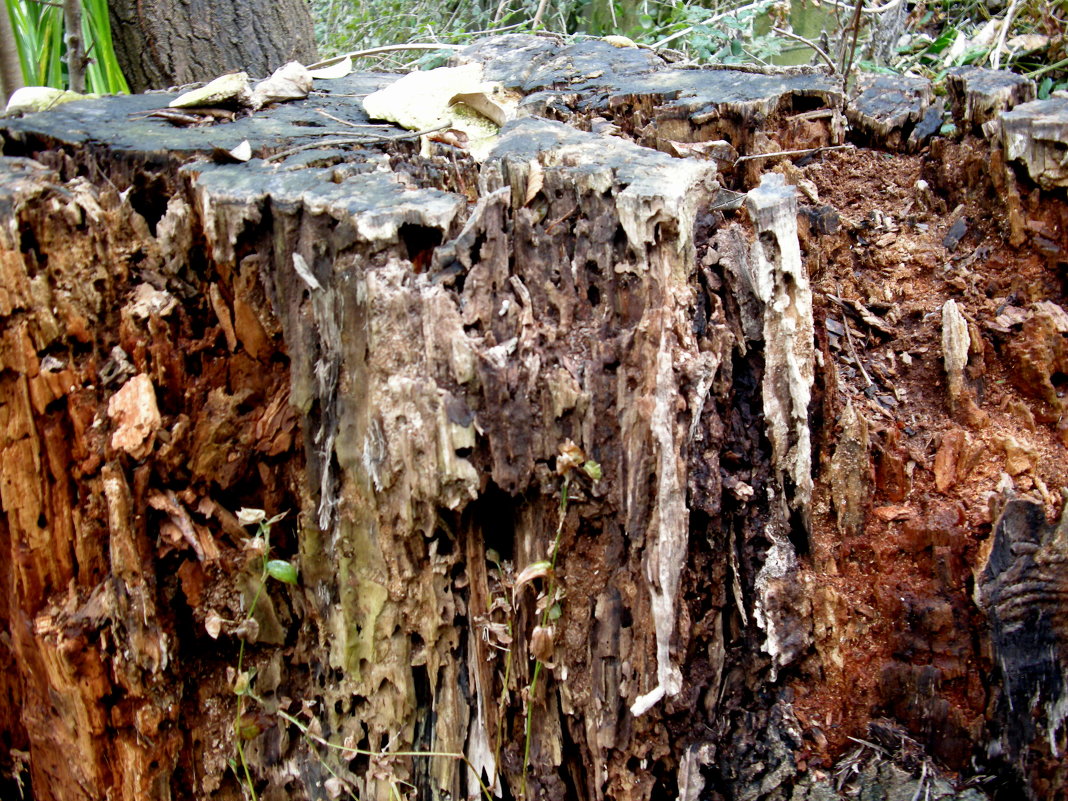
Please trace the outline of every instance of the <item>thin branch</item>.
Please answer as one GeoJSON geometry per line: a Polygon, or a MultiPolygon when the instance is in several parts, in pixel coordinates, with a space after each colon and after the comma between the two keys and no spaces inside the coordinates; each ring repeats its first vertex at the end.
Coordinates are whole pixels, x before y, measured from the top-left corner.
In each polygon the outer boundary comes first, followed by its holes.
{"type": "Polygon", "coordinates": [[[856,53],[862,14],[863,4],[862,0],[858,0],[851,25],[852,31],[852,38],[848,54],[848,60],[844,60],[841,71],[843,75],[843,90],[848,97],[849,80],[851,71],[856,53]]]}
{"type": "MultiPolygon", "coordinates": [[[[862,13],[869,15],[877,15],[893,9],[904,0],[891,0],[883,5],[869,8],[862,8],[862,13]]],[[[856,7],[851,4],[836,2],[836,0],[815,0],[817,5],[828,5],[840,10],[855,11],[856,7]]],[[[860,5],[863,6],[863,1],[861,0],[860,5]]]]}
{"type": "Polygon", "coordinates": [[[829,55],[813,41],[789,31],[774,26],[771,31],[802,43],[813,50],[819,56],[829,65],[833,72],[838,73],[837,66],[829,55]]]}
{"type": "Polygon", "coordinates": [[[855,145],[850,144],[839,145],[823,146],[814,148],[795,150],[790,150],[759,154],[752,154],[740,157],[735,161],[735,165],[742,162],[752,160],[778,157],[813,154],[824,151],[828,151],[848,149],[855,149],[855,145]]]}
{"type": "Polygon", "coordinates": [[[82,31],[82,12],[80,0],[64,0],[64,17],[66,56],[68,68],[68,78],[71,91],[81,94],[85,92],[85,76],[88,59],[85,52],[82,31]]]}
{"type": "Polygon", "coordinates": [[[657,49],[676,39],[693,32],[698,27],[707,27],[728,17],[746,11],[757,8],[763,5],[767,4],[768,0],[757,0],[746,5],[715,15],[704,21],[698,26],[689,26],[681,30],[662,39],[650,46],[650,49],[657,49]]]}
{"type": "Polygon", "coordinates": [[[376,129],[391,128],[394,126],[388,123],[382,124],[375,124],[367,123],[361,124],[353,123],[331,114],[323,109],[316,109],[316,112],[325,117],[345,126],[355,128],[372,128],[376,129]]]}
{"type": "Polygon", "coordinates": [[[1012,0],[1008,10],[994,49],[991,61],[991,65],[994,70],[998,70],[1000,66],[1001,52],[1004,48],[1006,39],[1008,33],[1019,6],[1019,0],[1012,0]]]}
{"type": "Polygon", "coordinates": [[[412,50],[462,49],[468,45],[462,45],[438,43],[409,43],[398,45],[390,45],[348,52],[307,66],[309,70],[317,69],[332,65],[347,58],[358,58],[392,52],[412,50]]]}
{"type": "MultiPolygon", "coordinates": [[[[532,28],[537,28],[541,23],[548,1],[549,0],[540,0],[539,4],[532,22],[532,28]]],[[[614,4],[612,4],[612,8],[614,9],[614,4]]]]}

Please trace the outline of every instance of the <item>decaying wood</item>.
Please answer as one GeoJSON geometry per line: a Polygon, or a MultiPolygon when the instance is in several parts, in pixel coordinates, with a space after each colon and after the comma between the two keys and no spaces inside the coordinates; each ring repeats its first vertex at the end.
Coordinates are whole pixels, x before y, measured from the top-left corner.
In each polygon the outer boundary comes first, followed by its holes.
{"type": "Polygon", "coordinates": [[[1033,180],[1045,189],[1051,189],[1068,185],[1068,168],[1065,164],[1064,152],[1068,142],[1068,99],[1061,96],[1047,100],[1037,100],[1020,105],[1000,115],[1002,136],[1006,160],[1022,162],[1033,180]]]}
{"type": "Polygon", "coordinates": [[[857,84],[857,95],[846,107],[846,115],[852,125],[875,143],[890,148],[910,147],[915,150],[941,127],[943,107],[942,99],[934,97],[930,82],[923,78],[903,75],[897,76],[864,76],[857,84]]]}
{"type": "Polygon", "coordinates": [[[995,126],[999,114],[1021,104],[1036,100],[1036,87],[1034,81],[1020,75],[1005,71],[966,66],[952,68],[947,75],[946,86],[950,99],[953,116],[957,126],[963,131],[986,132],[991,124],[995,126]]]}
{"type": "MultiPolygon", "coordinates": [[[[1055,573],[1065,527],[1044,522],[1065,482],[1053,454],[1063,455],[1064,298],[1051,288],[986,312],[989,286],[972,280],[969,233],[948,256],[930,188],[911,177],[905,215],[925,213],[926,250],[896,251],[917,227],[830,206],[836,178],[789,162],[791,150],[831,170],[889,155],[839,149],[845,101],[828,75],[672,69],[647,49],[503,36],[457,54],[523,95],[522,110],[480,165],[453,144],[394,140],[306,149],[330,123],[371,124],[354,96],[388,85],[393,76],[354,74],[301,101],[191,129],[149,116],[169,95],[101,99],[5,123],[0,186],[0,435],[1,661],[10,775],[26,770],[36,799],[237,798],[248,792],[235,737],[258,797],[642,799],[826,799],[865,788],[868,797],[989,797],[963,780],[987,772],[1021,795],[1064,790],[1056,765],[1063,734],[1063,599],[1055,573]],[[287,515],[272,526],[272,555],[299,567],[299,584],[261,583],[257,546],[235,513],[244,506],[287,515]],[[937,257],[942,284],[890,302],[901,262],[937,257]],[[1018,611],[1033,586],[1048,624],[1031,640],[1018,611]],[[902,391],[909,369],[929,374],[930,398],[902,391]],[[254,157],[244,164],[215,159],[247,138],[254,157]],[[238,665],[255,672],[236,722],[238,665]],[[565,466],[576,452],[600,465],[601,478],[565,466]],[[1011,666],[1040,667],[1033,681],[1009,679],[1011,666]],[[995,404],[985,371],[1005,370],[995,404]]],[[[881,134],[907,148],[921,118],[907,111],[881,134]]],[[[976,242],[1008,235],[969,209],[976,242]]]]}

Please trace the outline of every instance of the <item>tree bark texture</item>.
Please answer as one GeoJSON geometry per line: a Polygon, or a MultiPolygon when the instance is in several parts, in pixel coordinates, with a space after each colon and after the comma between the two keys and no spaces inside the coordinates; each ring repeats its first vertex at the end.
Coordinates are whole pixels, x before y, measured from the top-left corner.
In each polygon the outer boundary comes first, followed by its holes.
{"type": "Polygon", "coordinates": [[[0,14],[0,100],[6,101],[15,90],[22,87],[23,83],[20,63],[11,20],[5,9],[5,13],[0,14]]]}
{"type": "Polygon", "coordinates": [[[1065,791],[1066,545],[1060,490],[1068,485],[1064,263],[1065,204],[1008,167],[1001,143],[929,139],[921,130],[932,94],[883,86],[850,106],[855,138],[924,151],[842,150],[847,102],[832,76],[672,68],[647,50],[507,36],[461,53],[525,98],[484,164],[441,142],[316,149],[235,165],[210,158],[247,138],[260,158],[314,140],[321,111],[366,125],[358,97],[393,80],[379,73],[322,84],[327,93],[212,127],[180,129],[143,113],[167,102],[159,96],[99,99],[6,123],[0,199],[0,599],[3,712],[9,775],[31,780],[34,799],[242,798],[293,798],[756,799],[1049,798],[1065,791]],[[272,556],[299,566],[298,585],[261,581],[259,551],[234,514],[241,506],[287,515],[271,529],[272,556]]]}
{"type": "Polygon", "coordinates": [[[245,71],[262,78],[291,59],[310,64],[316,57],[313,27],[306,3],[302,0],[236,0],[225,2],[214,0],[110,0],[109,7],[116,55],[132,91],[137,92],[206,81],[228,72],[245,71]]]}

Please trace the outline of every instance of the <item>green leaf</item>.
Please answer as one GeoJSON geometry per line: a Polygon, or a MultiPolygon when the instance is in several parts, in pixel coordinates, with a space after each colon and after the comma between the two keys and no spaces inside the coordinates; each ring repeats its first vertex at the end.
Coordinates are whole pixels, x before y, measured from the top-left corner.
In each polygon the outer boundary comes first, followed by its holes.
{"type": "Polygon", "coordinates": [[[558,603],[554,603],[550,608],[548,612],[548,617],[549,621],[555,621],[559,619],[562,615],[562,606],[558,603]]]}
{"type": "Polygon", "coordinates": [[[268,575],[278,580],[288,584],[297,585],[297,568],[289,562],[284,560],[269,560],[266,565],[268,575]]]}
{"type": "Polygon", "coordinates": [[[583,470],[592,480],[597,481],[602,478],[602,469],[599,463],[593,460],[587,460],[582,467],[583,470]]]}

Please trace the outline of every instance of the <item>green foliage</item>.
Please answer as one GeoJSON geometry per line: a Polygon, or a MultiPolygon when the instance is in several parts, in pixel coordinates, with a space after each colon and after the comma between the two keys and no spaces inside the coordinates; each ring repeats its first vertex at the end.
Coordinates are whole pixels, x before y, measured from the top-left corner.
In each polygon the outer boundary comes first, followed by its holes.
{"type": "Polygon", "coordinates": [[[281,582],[293,585],[297,585],[297,571],[295,566],[288,561],[280,560],[267,560],[265,567],[267,575],[281,582]]]}
{"type": "MultiPolygon", "coordinates": [[[[48,86],[64,90],[69,85],[65,55],[63,9],[61,3],[36,0],[3,0],[12,22],[24,83],[29,86],[48,86]]],[[[110,22],[106,0],[82,0],[82,34],[86,52],[90,60],[86,72],[86,90],[92,93],[109,94],[129,92],[127,84],[119,66],[113,49],[110,22]]]]}
{"type": "MultiPolygon", "coordinates": [[[[543,30],[570,36],[625,35],[640,45],[658,48],[669,46],[697,62],[733,64],[750,63],[792,64],[833,62],[839,68],[854,63],[869,70],[917,73],[938,80],[951,67],[967,64],[1008,67],[1040,80],[1040,97],[1064,87],[1068,74],[1068,39],[1065,35],[1068,0],[994,0],[940,0],[916,5],[897,27],[889,23],[890,0],[868,0],[858,16],[849,0],[531,0],[483,0],[473,3],[433,0],[312,0],[320,47],[327,54],[380,45],[407,42],[457,44],[491,33],[543,30]],[[881,37],[890,46],[876,49],[875,42],[881,37]],[[826,53],[818,56],[813,45],[826,53]]],[[[393,68],[438,66],[441,56],[427,56],[415,62],[406,57],[379,64],[393,68]]]]}

